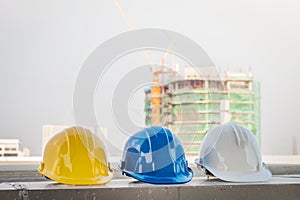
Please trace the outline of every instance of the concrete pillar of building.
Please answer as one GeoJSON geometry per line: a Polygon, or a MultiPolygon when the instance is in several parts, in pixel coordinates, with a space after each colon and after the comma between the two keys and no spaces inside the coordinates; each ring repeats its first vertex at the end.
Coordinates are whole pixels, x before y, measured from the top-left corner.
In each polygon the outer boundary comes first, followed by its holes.
{"type": "Polygon", "coordinates": [[[226,123],[230,121],[231,119],[231,115],[229,110],[230,106],[230,104],[228,100],[220,100],[220,122],[222,123],[226,123]]]}

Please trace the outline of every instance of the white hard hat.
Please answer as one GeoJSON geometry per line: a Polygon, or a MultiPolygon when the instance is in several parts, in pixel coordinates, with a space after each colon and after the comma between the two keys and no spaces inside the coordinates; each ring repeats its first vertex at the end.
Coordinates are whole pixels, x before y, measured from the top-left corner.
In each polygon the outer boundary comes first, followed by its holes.
{"type": "Polygon", "coordinates": [[[249,129],[231,122],[217,126],[210,130],[203,139],[200,149],[200,155],[195,161],[196,164],[203,169],[206,173],[209,172],[216,177],[225,181],[240,182],[250,182],[265,181],[269,179],[272,175],[265,164],[263,163],[258,143],[253,133],[249,129]]]}

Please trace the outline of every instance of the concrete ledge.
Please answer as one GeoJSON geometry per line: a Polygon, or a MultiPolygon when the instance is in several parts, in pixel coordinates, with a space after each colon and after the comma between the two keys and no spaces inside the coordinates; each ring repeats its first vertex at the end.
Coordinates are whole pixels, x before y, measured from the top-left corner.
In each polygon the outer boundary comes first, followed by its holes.
{"type": "Polygon", "coordinates": [[[16,184],[23,185],[18,189],[12,185],[17,183],[5,182],[0,184],[0,193],[1,199],[54,199],[58,200],[75,199],[126,199],[130,200],[139,199],[154,199],[174,200],[179,199],[229,199],[233,200],[238,199],[248,200],[253,199],[257,200],[261,199],[264,200],[268,199],[277,200],[287,199],[291,200],[296,199],[300,199],[300,178],[295,178],[273,177],[270,181],[266,182],[252,183],[234,183],[224,182],[217,179],[195,178],[189,183],[180,185],[155,185],[138,182],[133,179],[113,180],[109,183],[105,185],[93,186],[74,186],[59,184],[51,181],[35,182],[23,182],[16,184]]]}
{"type": "MultiPolygon", "coordinates": [[[[31,170],[18,170],[14,168],[17,166],[12,166],[11,169],[8,165],[2,172],[0,169],[0,183],[8,181],[13,182],[18,182],[23,181],[21,182],[32,181],[45,181],[46,179],[40,176],[40,175],[37,170],[38,166],[39,165],[31,165],[30,167],[26,167],[30,169],[31,170]]],[[[268,166],[273,175],[300,175],[300,164],[269,164],[268,166]]],[[[117,168],[117,164],[113,163],[112,166],[113,167],[115,172],[114,177],[114,179],[128,179],[128,177],[123,175],[121,175],[121,173],[117,168]]],[[[190,166],[193,170],[194,174],[194,177],[203,177],[203,175],[199,169],[197,169],[196,165],[192,163],[190,166]]]]}
{"type": "Polygon", "coordinates": [[[300,199],[300,167],[299,156],[287,157],[284,156],[280,157],[277,156],[275,160],[274,157],[266,158],[269,169],[273,172],[273,177],[269,182],[251,183],[234,183],[224,182],[214,178],[208,180],[202,176],[200,172],[193,163],[193,157],[190,162],[190,166],[194,172],[194,178],[190,183],[179,185],[155,185],[139,182],[126,176],[122,176],[119,170],[117,170],[117,160],[111,163],[115,171],[114,179],[109,183],[105,185],[93,186],[74,186],[59,184],[41,177],[37,171],[38,166],[38,162],[31,163],[23,162],[16,166],[14,162],[0,165],[0,199],[25,199],[57,199],[61,199],[65,200],[70,199],[131,199],[162,199],[166,200],[173,199],[230,199],[230,200],[241,199],[245,200],[252,199],[260,199],[265,200],[270,199],[274,200],[291,199],[300,199]]]}

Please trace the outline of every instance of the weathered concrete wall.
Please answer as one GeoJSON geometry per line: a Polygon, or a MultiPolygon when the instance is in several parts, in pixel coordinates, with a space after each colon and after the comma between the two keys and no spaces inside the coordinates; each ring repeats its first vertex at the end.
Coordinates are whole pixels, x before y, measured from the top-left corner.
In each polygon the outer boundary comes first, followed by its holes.
{"type": "MultiPolygon", "coordinates": [[[[38,164],[34,167],[30,167],[33,169],[29,170],[9,170],[8,171],[9,167],[5,168],[7,169],[3,171],[0,170],[0,183],[2,182],[11,181],[9,182],[18,181],[46,181],[46,179],[40,176],[37,170],[32,170],[38,168],[38,164]]],[[[270,164],[268,166],[273,175],[299,175],[300,177],[300,165],[296,164],[270,164]]],[[[114,167],[115,169],[114,179],[124,179],[129,178],[120,174],[122,173],[117,169],[117,165],[116,163],[114,167]]],[[[192,168],[194,173],[194,177],[199,177],[203,176],[200,170],[193,164],[191,164],[191,168],[192,168]]]]}
{"type": "Polygon", "coordinates": [[[279,200],[286,199],[293,200],[300,199],[300,178],[278,177],[273,177],[270,181],[257,183],[234,183],[224,182],[217,179],[195,178],[189,183],[180,185],[156,185],[138,182],[133,179],[113,180],[109,183],[105,185],[91,186],[74,186],[59,184],[51,181],[33,182],[21,182],[13,186],[13,183],[5,182],[0,184],[0,199],[54,199],[59,200],[74,199],[95,199],[117,199],[133,200],[162,199],[166,200],[187,199],[228,199],[232,200],[239,199],[246,200],[250,199],[261,200],[259,199],[265,200],[269,199],[274,200],[279,200]]]}

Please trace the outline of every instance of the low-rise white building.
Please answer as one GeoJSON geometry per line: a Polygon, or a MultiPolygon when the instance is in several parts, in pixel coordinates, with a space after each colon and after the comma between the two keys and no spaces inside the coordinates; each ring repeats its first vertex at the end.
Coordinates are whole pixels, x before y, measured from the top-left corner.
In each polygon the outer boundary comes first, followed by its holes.
{"type": "Polygon", "coordinates": [[[20,140],[18,139],[0,139],[0,157],[15,157],[19,156],[20,140]]]}

